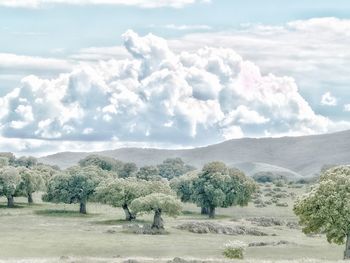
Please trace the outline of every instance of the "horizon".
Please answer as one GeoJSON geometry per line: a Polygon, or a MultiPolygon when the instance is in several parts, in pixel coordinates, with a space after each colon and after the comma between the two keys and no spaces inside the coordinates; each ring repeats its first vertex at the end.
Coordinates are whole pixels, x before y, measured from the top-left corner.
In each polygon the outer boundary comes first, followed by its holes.
{"type": "Polygon", "coordinates": [[[0,150],[13,152],[17,155],[41,156],[66,151],[100,151],[126,147],[171,149],[203,147],[232,139],[290,137],[331,133],[350,129],[350,89],[350,70],[348,46],[350,42],[350,16],[345,10],[350,6],[348,2],[340,0],[332,2],[319,1],[317,7],[310,1],[297,1],[286,3],[270,0],[263,3],[253,0],[242,3],[221,0],[157,1],[86,1],[0,0],[1,39],[0,48],[0,150]]]}

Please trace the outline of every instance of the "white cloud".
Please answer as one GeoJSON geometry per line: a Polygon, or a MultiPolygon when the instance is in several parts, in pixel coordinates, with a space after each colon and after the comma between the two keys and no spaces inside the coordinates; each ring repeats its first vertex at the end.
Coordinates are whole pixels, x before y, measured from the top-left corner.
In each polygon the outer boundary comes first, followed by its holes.
{"type": "Polygon", "coordinates": [[[337,99],[329,92],[327,92],[323,94],[321,99],[321,103],[322,105],[331,106],[336,106],[337,104],[337,99]]]}
{"type": "Polygon", "coordinates": [[[12,73],[17,71],[21,72],[22,71],[26,72],[30,71],[41,72],[45,71],[46,72],[66,72],[72,70],[72,64],[67,61],[62,59],[50,58],[35,57],[31,56],[18,55],[10,53],[0,53],[0,70],[3,72],[8,71],[12,73]]]}
{"type": "Polygon", "coordinates": [[[346,112],[350,112],[350,104],[345,104],[344,107],[344,111],[346,112]]]}
{"type": "Polygon", "coordinates": [[[205,30],[203,31],[211,30],[212,28],[211,26],[207,25],[196,24],[190,25],[184,25],[186,24],[181,25],[171,24],[166,24],[168,25],[158,26],[153,25],[150,27],[160,27],[173,30],[186,31],[200,31],[205,30]]]}
{"type": "Polygon", "coordinates": [[[187,5],[191,4],[204,2],[205,3],[210,2],[207,0],[0,0],[0,6],[12,7],[33,8],[38,8],[44,6],[55,4],[83,5],[116,5],[137,6],[143,8],[156,8],[165,7],[178,8],[182,8],[187,5]]]}
{"type": "Polygon", "coordinates": [[[59,75],[57,78],[45,79],[32,75],[22,79],[20,87],[0,99],[0,128],[2,136],[20,140],[19,144],[26,152],[28,146],[45,151],[46,145],[58,147],[56,141],[64,142],[67,147],[79,142],[105,146],[108,141],[118,139],[119,144],[138,143],[142,145],[178,145],[193,146],[209,144],[228,139],[246,136],[260,136],[264,134],[272,136],[315,134],[342,129],[350,127],[349,122],[336,123],[321,115],[317,115],[299,93],[297,85],[292,78],[261,74],[259,67],[251,62],[245,60],[232,49],[207,47],[178,53],[169,48],[167,41],[152,34],[141,37],[131,30],[122,35],[124,44],[129,56],[124,59],[115,59],[111,53],[111,59],[94,63],[81,63],[75,66],[72,72],[59,75]],[[25,143],[19,138],[27,138],[25,143]],[[37,146],[38,140],[43,142],[37,146]]]}

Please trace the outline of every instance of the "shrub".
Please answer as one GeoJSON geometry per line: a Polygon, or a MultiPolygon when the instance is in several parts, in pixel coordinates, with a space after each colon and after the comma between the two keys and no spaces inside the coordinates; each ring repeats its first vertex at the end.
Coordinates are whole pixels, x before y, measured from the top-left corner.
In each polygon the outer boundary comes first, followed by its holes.
{"type": "Polygon", "coordinates": [[[230,241],[224,245],[224,250],[223,255],[228,258],[233,259],[243,259],[244,257],[244,252],[247,245],[243,242],[236,240],[232,241],[230,241]]]}

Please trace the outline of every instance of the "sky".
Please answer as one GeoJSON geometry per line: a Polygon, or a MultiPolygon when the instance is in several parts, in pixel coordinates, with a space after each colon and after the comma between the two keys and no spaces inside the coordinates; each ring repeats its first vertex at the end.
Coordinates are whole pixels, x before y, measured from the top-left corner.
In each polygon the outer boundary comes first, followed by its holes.
{"type": "Polygon", "coordinates": [[[325,1],[297,0],[293,1],[281,0],[147,0],[0,0],[0,151],[10,151],[20,155],[38,156],[63,151],[87,151],[111,149],[128,146],[166,148],[189,148],[217,143],[225,140],[249,137],[275,137],[320,134],[350,129],[350,2],[345,0],[325,1]]]}

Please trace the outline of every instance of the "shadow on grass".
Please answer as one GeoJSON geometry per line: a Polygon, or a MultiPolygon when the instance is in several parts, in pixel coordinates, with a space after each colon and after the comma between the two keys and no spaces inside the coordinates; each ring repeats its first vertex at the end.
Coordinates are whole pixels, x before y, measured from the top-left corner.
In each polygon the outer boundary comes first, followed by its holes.
{"type": "Polygon", "coordinates": [[[8,205],[3,203],[1,204],[0,205],[0,209],[4,208],[13,209],[20,209],[29,207],[29,205],[27,204],[16,203],[14,206],[15,207],[9,208],[6,206],[8,205]]]}
{"type": "Polygon", "coordinates": [[[84,217],[92,217],[98,215],[96,214],[82,214],[78,212],[80,211],[64,210],[50,209],[46,209],[44,210],[38,210],[34,211],[35,214],[43,216],[60,217],[69,217],[73,218],[80,217],[86,218],[84,217]]]}
{"type": "Polygon", "coordinates": [[[138,220],[127,221],[124,219],[114,219],[110,220],[94,221],[91,223],[99,225],[116,225],[133,224],[140,224],[149,223],[148,221],[144,220],[138,220]]]}
{"type": "Polygon", "coordinates": [[[231,216],[225,215],[220,214],[220,215],[217,214],[214,219],[209,218],[208,215],[204,215],[199,212],[197,212],[185,210],[186,211],[182,211],[182,216],[186,217],[186,219],[191,219],[208,220],[225,219],[232,218],[231,216]]]}

